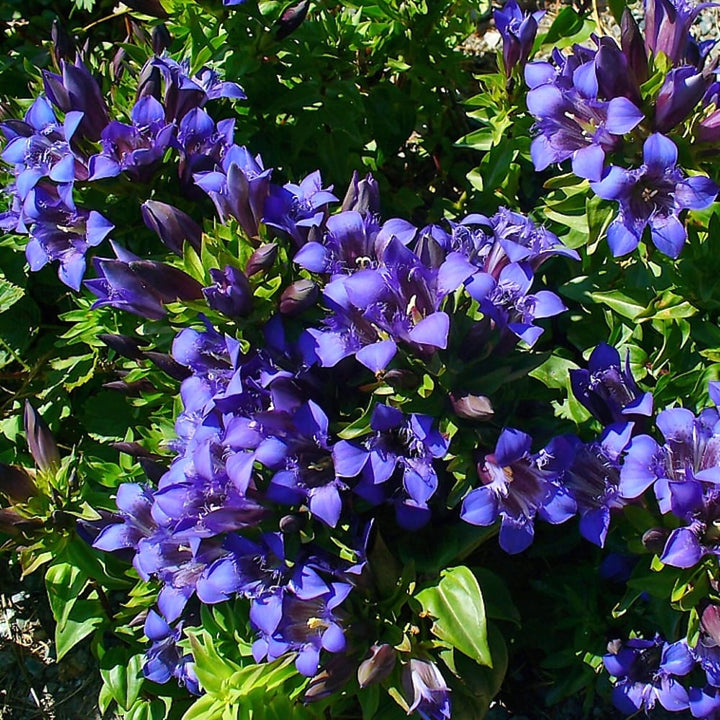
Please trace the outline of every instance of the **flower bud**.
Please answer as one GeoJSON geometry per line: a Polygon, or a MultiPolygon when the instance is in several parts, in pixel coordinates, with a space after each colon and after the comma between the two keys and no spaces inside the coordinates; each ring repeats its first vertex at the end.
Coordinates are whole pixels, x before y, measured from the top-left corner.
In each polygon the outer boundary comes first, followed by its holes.
{"type": "Polygon", "coordinates": [[[170,45],[172,41],[172,38],[167,28],[164,24],[159,24],[154,27],[151,35],[153,52],[157,55],[161,55],[170,45]]]}
{"type": "Polygon", "coordinates": [[[279,308],[281,313],[287,315],[295,315],[300,313],[312,306],[317,300],[319,292],[317,286],[313,281],[303,279],[295,282],[285,289],[281,295],[279,308]]]}
{"type": "Polygon", "coordinates": [[[149,479],[155,483],[159,483],[160,479],[167,473],[167,467],[147,457],[139,457],[138,462],[149,479]]]}
{"type": "Polygon", "coordinates": [[[151,361],[158,368],[174,379],[182,381],[191,375],[192,371],[177,362],[170,355],[151,351],[145,352],[145,357],[151,361]]]}
{"type": "Polygon", "coordinates": [[[14,502],[25,502],[31,497],[36,496],[38,491],[34,482],[23,468],[0,463],[0,492],[14,502]]]}
{"type": "Polygon", "coordinates": [[[471,420],[488,420],[494,415],[494,411],[491,402],[486,396],[478,395],[467,395],[457,398],[451,394],[450,398],[455,414],[464,419],[471,420]]]}
{"type": "Polygon", "coordinates": [[[352,179],[349,185],[341,207],[341,211],[356,211],[362,214],[368,213],[379,214],[380,210],[380,206],[379,187],[377,182],[369,172],[364,179],[358,180],[358,173],[354,170],[352,179]]]}
{"type": "Polygon", "coordinates": [[[75,47],[72,39],[63,26],[59,22],[57,17],[53,21],[51,30],[52,50],[55,61],[59,66],[60,60],[65,60],[72,61],[75,53],[75,47]]]}
{"type": "Polygon", "coordinates": [[[383,373],[383,378],[385,382],[395,388],[402,390],[411,390],[416,388],[420,385],[420,381],[416,374],[408,370],[396,369],[392,369],[383,373]]]}
{"type": "Polygon", "coordinates": [[[199,253],[201,246],[202,228],[186,213],[171,205],[153,200],[149,200],[141,205],[141,213],[145,225],[156,233],[164,244],[173,252],[182,258],[183,252],[183,245],[186,241],[199,253]]]}
{"type": "Polygon", "coordinates": [[[143,68],[138,83],[138,89],[136,99],[137,101],[146,96],[150,96],[160,101],[162,98],[162,80],[160,71],[157,67],[153,66],[148,63],[143,68]]]}
{"type": "Polygon", "coordinates": [[[307,523],[307,515],[296,513],[294,514],[289,514],[282,517],[279,522],[279,529],[285,534],[292,534],[299,533],[304,528],[307,523]]]}
{"type": "Polygon", "coordinates": [[[352,660],[344,655],[335,655],[325,663],[325,667],[321,670],[311,679],[303,698],[305,702],[311,702],[320,700],[328,697],[340,690],[348,681],[352,674],[353,668],[352,660]]]}
{"type": "Polygon", "coordinates": [[[10,535],[15,535],[23,531],[36,529],[42,527],[43,523],[39,518],[26,518],[13,509],[0,508],[0,532],[10,535]]]}
{"type": "Polygon", "coordinates": [[[162,302],[173,302],[177,300],[195,300],[203,297],[201,284],[178,268],[166,264],[158,261],[146,260],[137,260],[128,263],[130,270],[144,283],[160,296],[162,302]]]}
{"type": "Polygon", "coordinates": [[[136,442],[111,442],[110,446],[119,451],[134,457],[145,457],[154,459],[161,457],[151,453],[138,443],[136,442]]]}
{"type": "Polygon", "coordinates": [[[357,672],[358,682],[361,688],[381,682],[390,675],[395,666],[397,654],[394,648],[387,644],[374,644],[370,650],[371,656],[363,661],[360,665],[357,672]]]}
{"type": "Polygon", "coordinates": [[[658,527],[647,530],[642,537],[642,544],[647,550],[655,554],[660,555],[664,550],[669,533],[667,529],[658,527]]]}
{"type": "Polygon", "coordinates": [[[99,339],[106,345],[120,355],[130,359],[138,360],[143,358],[144,354],[140,348],[140,342],[133,338],[124,335],[116,334],[104,334],[99,334],[99,339]]]}
{"type": "Polygon", "coordinates": [[[203,288],[203,293],[210,307],[231,318],[247,316],[253,311],[253,297],[252,290],[245,274],[241,270],[229,265],[222,271],[215,268],[210,270],[211,279],[215,282],[214,286],[203,288]]]}
{"type": "Polygon", "coordinates": [[[60,455],[55,441],[47,425],[27,399],[25,403],[24,424],[28,445],[32,456],[39,469],[44,470],[56,469],[60,464],[60,455]]]}
{"type": "Polygon", "coordinates": [[[635,81],[638,86],[647,81],[648,77],[648,64],[644,41],[637,24],[629,8],[625,7],[621,20],[621,43],[622,51],[627,59],[630,71],[635,81]]]}
{"type": "Polygon", "coordinates": [[[278,247],[276,243],[266,243],[257,248],[250,257],[246,266],[245,271],[246,276],[250,277],[260,272],[264,272],[270,269],[273,265],[277,257],[278,247]]]}
{"type": "Polygon", "coordinates": [[[301,1],[289,6],[284,10],[280,18],[275,24],[275,39],[279,41],[293,33],[302,23],[305,19],[309,6],[309,0],[299,0],[301,1]]]}
{"type": "Polygon", "coordinates": [[[161,19],[165,19],[169,17],[168,13],[163,7],[159,0],[127,0],[126,5],[144,14],[161,19]]]}

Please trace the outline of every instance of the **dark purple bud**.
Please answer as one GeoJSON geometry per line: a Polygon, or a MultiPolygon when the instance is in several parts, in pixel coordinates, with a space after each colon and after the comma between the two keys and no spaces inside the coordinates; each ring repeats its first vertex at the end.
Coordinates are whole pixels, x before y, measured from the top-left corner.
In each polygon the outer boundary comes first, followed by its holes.
{"type": "Polygon", "coordinates": [[[129,7],[142,13],[157,18],[166,19],[170,16],[163,7],[159,0],[129,0],[125,4],[129,6],[129,7]]]}
{"type": "Polygon", "coordinates": [[[24,424],[28,444],[32,457],[40,470],[54,470],[60,465],[60,455],[55,441],[47,425],[39,414],[27,399],[25,403],[24,424]]]}
{"type": "Polygon", "coordinates": [[[252,312],[253,304],[253,293],[247,278],[242,271],[228,264],[223,271],[214,268],[209,271],[215,285],[203,288],[203,292],[210,307],[231,318],[246,316],[252,312]]]}
{"type": "Polygon", "coordinates": [[[138,443],[136,442],[113,442],[109,445],[118,451],[136,457],[144,457],[154,459],[159,459],[161,456],[151,453],[138,443]]]}
{"type": "Polygon", "coordinates": [[[133,338],[123,335],[117,334],[100,334],[98,337],[102,342],[121,356],[131,359],[138,360],[143,358],[144,354],[140,348],[141,343],[133,338]]]}
{"type": "Polygon", "coordinates": [[[174,379],[182,381],[191,375],[192,371],[177,362],[170,355],[151,351],[145,352],[145,357],[151,361],[158,368],[174,379]]]}
{"type": "Polygon", "coordinates": [[[152,393],[158,390],[148,381],[144,379],[139,380],[128,383],[122,380],[113,381],[103,384],[102,387],[106,389],[115,390],[131,396],[138,396],[144,393],[152,393]]]}
{"type": "Polygon", "coordinates": [[[494,410],[490,401],[486,396],[476,395],[465,395],[458,398],[451,394],[450,398],[455,414],[464,419],[471,420],[488,420],[494,416],[494,410]]]}
{"type": "Polygon", "coordinates": [[[364,179],[358,180],[359,174],[354,170],[352,179],[349,185],[344,199],[342,204],[341,211],[356,211],[362,214],[368,213],[376,215],[380,214],[380,206],[379,187],[377,182],[369,172],[364,179]]]}
{"type": "Polygon", "coordinates": [[[147,200],[140,208],[145,225],[156,233],[167,247],[179,256],[183,256],[183,244],[187,241],[198,253],[201,248],[202,228],[186,213],[171,205],[157,201],[147,200]]]}
{"type": "Polygon", "coordinates": [[[416,374],[407,370],[393,369],[383,373],[383,378],[385,382],[394,387],[403,390],[412,390],[419,386],[420,381],[416,374]]]}
{"type": "Polygon", "coordinates": [[[37,488],[33,480],[23,468],[0,463],[0,493],[2,493],[11,500],[17,502],[26,502],[29,498],[38,494],[37,488]]]}
{"type": "Polygon", "coordinates": [[[146,475],[151,481],[157,484],[167,471],[167,467],[147,457],[139,457],[138,461],[146,475]]]}
{"type": "Polygon", "coordinates": [[[295,282],[285,289],[281,295],[279,308],[281,313],[287,315],[294,315],[302,312],[316,303],[319,293],[317,285],[313,281],[303,279],[295,282]]]}
{"type": "Polygon", "coordinates": [[[663,553],[667,539],[670,533],[667,529],[658,527],[647,530],[642,537],[642,544],[647,550],[655,554],[660,555],[663,553]]]}
{"type": "Polygon", "coordinates": [[[637,24],[630,10],[626,7],[623,12],[621,20],[621,45],[623,53],[627,60],[629,68],[637,85],[639,85],[647,81],[648,77],[648,61],[644,41],[637,24]]]}
{"type": "Polygon", "coordinates": [[[159,68],[148,63],[143,67],[138,84],[138,90],[136,100],[139,100],[144,97],[149,96],[153,97],[159,101],[162,99],[162,77],[159,68]]]}
{"type": "Polygon", "coordinates": [[[370,650],[370,656],[361,663],[357,672],[357,677],[360,687],[364,688],[370,685],[380,683],[389,676],[395,666],[397,655],[395,649],[391,646],[387,644],[373,645],[370,650]]]}
{"type": "Polygon", "coordinates": [[[127,56],[127,54],[124,48],[120,47],[115,54],[111,63],[112,77],[116,82],[121,79],[125,71],[125,63],[127,56]]]}
{"type": "Polygon", "coordinates": [[[275,24],[275,39],[279,41],[293,33],[302,23],[305,19],[309,8],[309,0],[302,0],[289,6],[285,9],[279,19],[275,24]]]}
{"type": "Polygon", "coordinates": [[[25,518],[16,511],[11,509],[0,508],[0,532],[10,535],[15,535],[20,532],[41,528],[43,523],[39,518],[25,518]]]}
{"type": "Polygon", "coordinates": [[[201,284],[178,268],[157,261],[145,260],[138,260],[128,263],[130,270],[157,293],[163,302],[173,302],[177,300],[195,300],[203,297],[201,284]]]}
{"type": "Polygon", "coordinates": [[[327,698],[345,686],[352,674],[354,667],[351,659],[345,655],[339,654],[334,656],[325,663],[325,667],[311,679],[303,698],[305,702],[312,702],[327,698]]]}
{"type": "Polygon", "coordinates": [[[164,24],[159,24],[154,27],[152,31],[152,45],[153,51],[156,55],[160,55],[172,44],[172,38],[167,28],[164,24]]]}
{"type": "Polygon", "coordinates": [[[307,523],[307,515],[296,513],[294,514],[289,514],[282,517],[279,522],[280,531],[286,534],[295,534],[300,532],[304,528],[307,523]]]}
{"type": "Polygon", "coordinates": [[[277,257],[278,249],[277,243],[265,243],[256,249],[250,257],[246,266],[245,273],[248,278],[260,272],[265,272],[272,267],[277,257]]]}
{"type": "Polygon", "coordinates": [[[63,26],[59,22],[57,17],[53,21],[51,30],[52,48],[55,63],[59,66],[60,60],[66,60],[71,61],[75,53],[75,48],[72,39],[63,26]]]}

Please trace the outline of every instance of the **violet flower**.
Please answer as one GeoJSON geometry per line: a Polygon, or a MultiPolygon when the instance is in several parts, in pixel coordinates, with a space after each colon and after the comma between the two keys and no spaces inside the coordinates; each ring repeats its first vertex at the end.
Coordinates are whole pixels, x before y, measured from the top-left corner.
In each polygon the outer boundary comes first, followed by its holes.
{"type": "Polygon", "coordinates": [[[500,435],[494,453],[486,455],[484,461],[478,465],[478,474],[484,486],[470,491],[463,501],[460,517],[470,524],[482,526],[493,525],[499,517],[501,521],[499,541],[503,551],[513,554],[523,551],[532,543],[534,536],[534,522],[536,515],[555,525],[564,522],[576,513],[576,503],[567,493],[563,492],[557,482],[559,468],[549,469],[544,468],[546,454],[530,455],[531,441],[530,436],[518,430],[507,428],[500,435]]]}
{"type": "Polygon", "coordinates": [[[100,141],[104,151],[90,158],[88,167],[90,180],[114,177],[125,171],[133,181],[146,183],[152,179],[167,149],[174,139],[175,128],[173,124],[165,122],[165,110],[155,98],[148,96],[137,101],[131,112],[131,125],[115,121],[110,122],[102,131],[100,141]]]}
{"type": "Polygon", "coordinates": [[[338,202],[338,198],[332,194],[332,187],[323,188],[320,172],[315,171],[303,179],[299,184],[288,183],[282,187],[272,185],[265,203],[263,221],[266,225],[290,236],[300,248],[307,241],[310,228],[321,226],[327,216],[327,207],[329,203],[338,202]]]}
{"type": "Polygon", "coordinates": [[[688,0],[645,0],[645,44],[647,52],[656,55],[660,52],[664,53],[673,64],[678,64],[687,58],[688,52],[691,48],[692,38],[690,34],[691,26],[702,10],[708,7],[712,7],[715,3],[695,3],[688,0]]]}
{"type": "Polygon", "coordinates": [[[230,318],[235,318],[250,315],[253,305],[253,293],[247,278],[242,271],[228,264],[223,271],[215,268],[210,269],[210,275],[215,284],[209,287],[203,288],[203,293],[210,307],[224,314],[230,318]]]}
{"type": "Polygon", "coordinates": [[[434,662],[413,658],[404,667],[402,680],[404,689],[409,702],[408,715],[416,711],[423,720],[449,720],[451,716],[451,710],[448,685],[434,662]]]}
{"type": "Polygon", "coordinates": [[[593,350],[588,362],[588,369],[570,370],[570,380],[573,393],[579,402],[597,419],[604,425],[625,422],[635,416],[650,417],[653,409],[653,398],[651,392],[642,393],[635,382],[630,369],[629,353],[623,368],[618,351],[605,343],[601,343],[593,350]]]}
{"type": "Polygon", "coordinates": [[[529,57],[537,32],[539,22],[544,15],[546,11],[539,11],[532,13],[523,12],[515,0],[508,0],[501,10],[495,10],[493,14],[495,24],[503,40],[503,61],[506,77],[510,78],[513,69],[517,66],[522,70],[529,57]]]}
{"type": "Polygon", "coordinates": [[[246,148],[233,145],[223,157],[221,169],[205,172],[201,172],[194,176],[195,183],[212,199],[222,222],[226,222],[229,217],[235,218],[249,237],[254,238],[258,236],[258,225],[262,218],[266,200],[270,186],[270,177],[272,170],[264,168],[260,156],[252,157],[246,148]]]}
{"type": "Polygon", "coordinates": [[[718,186],[706,176],[685,177],[682,171],[677,165],[677,148],[673,141],[656,132],[646,140],[643,147],[643,166],[634,170],[627,170],[618,166],[611,166],[600,181],[591,183],[592,190],[603,199],[614,200],[620,204],[619,213],[608,229],[608,242],[615,257],[627,254],[636,248],[646,227],[649,227],[653,244],[662,252],[672,258],[677,258],[687,238],[686,229],[679,218],[679,213],[686,209],[703,209],[710,206],[718,193],[718,186]]]}
{"type": "Polygon", "coordinates": [[[99,140],[102,132],[109,122],[107,106],[99,86],[79,57],[73,65],[61,59],[61,75],[44,70],[43,75],[45,93],[53,104],[66,114],[77,112],[83,113],[77,128],[79,136],[84,136],[95,142],[99,140]]]}
{"type": "Polygon", "coordinates": [[[617,679],[614,686],[612,697],[613,702],[617,708],[628,715],[633,714],[643,709],[647,711],[652,710],[658,701],[667,710],[675,712],[687,709],[689,705],[688,691],[677,681],[676,677],[687,675],[694,668],[694,660],[686,642],[682,640],[672,644],[666,643],[658,635],[654,640],[630,639],[614,652],[604,655],[603,660],[606,670],[617,679]]]}
{"type": "Polygon", "coordinates": [[[21,200],[25,200],[30,192],[42,178],[46,178],[58,184],[58,193],[67,203],[71,204],[72,185],[76,179],[85,180],[88,176],[87,168],[82,161],[76,158],[70,143],[82,118],[82,113],[75,111],[67,112],[63,123],[59,123],[49,103],[43,96],[38,96],[25,115],[24,121],[10,120],[0,123],[0,129],[8,140],[1,156],[3,161],[15,166],[15,191],[21,200]]]}

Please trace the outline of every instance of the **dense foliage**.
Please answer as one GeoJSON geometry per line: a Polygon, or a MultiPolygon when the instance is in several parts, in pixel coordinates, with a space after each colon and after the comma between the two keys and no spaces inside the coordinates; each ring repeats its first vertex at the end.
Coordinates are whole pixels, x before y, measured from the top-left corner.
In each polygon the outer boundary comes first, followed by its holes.
{"type": "Polygon", "coordinates": [[[56,626],[57,658],[89,641],[103,681],[99,707],[127,720],[358,717],[482,718],[492,706],[529,716],[580,694],[582,715],[613,703],[623,716],[655,708],[720,718],[720,406],[717,256],[720,118],[713,42],[692,34],[702,7],[679,0],[647,0],[642,10],[612,2],[618,40],[573,9],[526,11],[511,0],[498,10],[468,2],[240,2],[144,1],[114,8],[83,0],[64,23],[56,3],[38,8],[36,37],[9,3],[10,31],[0,66],[4,177],[0,251],[0,526],[4,551],[18,555],[24,574],[42,573],[56,626]],[[496,59],[470,55],[470,36],[491,17],[500,41],[496,59]]]}

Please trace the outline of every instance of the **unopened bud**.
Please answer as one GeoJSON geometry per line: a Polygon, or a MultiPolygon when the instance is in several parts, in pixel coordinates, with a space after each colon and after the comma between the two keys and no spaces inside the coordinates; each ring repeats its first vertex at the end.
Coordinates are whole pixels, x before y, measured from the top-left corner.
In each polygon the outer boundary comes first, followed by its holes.
{"type": "Polygon", "coordinates": [[[360,665],[357,672],[358,683],[362,689],[370,685],[379,683],[389,676],[395,666],[397,655],[395,649],[391,646],[387,644],[382,644],[378,645],[373,645],[370,650],[371,656],[363,661],[360,665]]]}
{"type": "Polygon", "coordinates": [[[159,24],[154,27],[152,31],[152,44],[153,52],[157,55],[161,55],[170,45],[172,41],[172,38],[167,28],[164,24],[159,24]]]}
{"type": "Polygon", "coordinates": [[[407,370],[394,369],[388,371],[383,374],[383,378],[390,386],[403,390],[411,390],[419,386],[420,381],[416,374],[407,370]]]}
{"type": "Polygon", "coordinates": [[[63,26],[59,22],[56,17],[53,21],[51,30],[52,48],[55,61],[59,66],[60,60],[73,61],[75,53],[75,48],[72,39],[63,26]]]}
{"type": "Polygon", "coordinates": [[[469,420],[489,420],[494,415],[494,411],[491,402],[486,396],[478,395],[467,395],[457,398],[451,394],[450,398],[454,412],[459,417],[469,420]]]}
{"type": "Polygon", "coordinates": [[[667,539],[669,535],[669,531],[664,528],[651,528],[644,533],[642,537],[642,544],[646,549],[655,554],[660,555],[664,550],[667,539]]]}
{"type": "Polygon", "coordinates": [[[37,488],[34,482],[23,468],[0,463],[0,492],[13,501],[18,502],[25,502],[31,497],[37,495],[37,488]]]}
{"type": "Polygon", "coordinates": [[[302,312],[316,303],[319,293],[317,285],[313,281],[303,279],[295,282],[285,289],[280,298],[280,313],[287,315],[294,315],[302,312]]]}
{"type": "Polygon", "coordinates": [[[30,452],[40,470],[49,470],[57,468],[60,464],[60,454],[56,443],[47,425],[39,414],[27,399],[25,403],[24,421],[26,436],[30,452]]]}
{"type": "Polygon", "coordinates": [[[191,375],[192,371],[176,361],[169,355],[152,351],[145,352],[145,357],[165,373],[174,379],[182,381],[191,375]]]}
{"type": "Polygon", "coordinates": [[[140,342],[133,338],[124,335],[116,334],[100,334],[99,339],[106,345],[120,355],[133,360],[138,360],[143,358],[144,354],[140,348],[140,342]]]}
{"type": "Polygon", "coordinates": [[[246,266],[245,273],[248,278],[260,272],[264,272],[270,269],[276,260],[278,251],[278,247],[276,243],[266,243],[257,248],[250,257],[246,266]]]}
{"type": "Polygon", "coordinates": [[[146,260],[136,260],[128,263],[132,272],[161,297],[163,302],[173,302],[177,300],[195,300],[203,297],[201,284],[179,268],[158,261],[146,260]]]}
{"type": "Polygon", "coordinates": [[[139,457],[138,461],[146,475],[152,482],[158,483],[160,480],[167,472],[167,467],[147,457],[139,457]]]}
{"type": "Polygon", "coordinates": [[[198,253],[201,247],[202,229],[187,213],[169,204],[157,201],[149,200],[141,204],[141,213],[145,225],[156,233],[164,244],[173,252],[182,258],[183,252],[183,244],[187,241],[198,253]]]}
{"type": "Polygon", "coordinates": [[[160,101],[162,97],[162,79],[161,74],[158,68],[147,63],[144,67],[141,73],[138,83],[138,89],[136,99],[137,101],[144,97],[150,96],[160,101]]]}
{"type": "Polygon", "coordinates": [[[279,529],[285,534],[294,534],[299,532],[304,528],[307,523],[307,516],[303,514],[289,514],[282,517],[279,522],[279,529]]]}
{"type": "Polygon", "coordinates": [[[36,529],[42,527],[43,523],[39,518],[26,518],[19,514],[16,510],[12,509],[0,508],[0,532],[11,535],[15,535],[19,532],[36,529]]]}
{"type": "Polygon", "coordinates": [[[210,270],[211,277],[215,284],[202,289],[208,304],[211,308],[220,312],[230,318],[243,317],[249,315],[253,308],[253,293],[247,278],[242,271],[229,265],[223,270],[215,268],[210,270]]]}
{"type": "Polygon", "coordinates": [[[137,442],[111,442],[110,446],[119,451],[134,457],[143,457],[155,459],[161,457],[150,452],[137,442]]]}
{"type": "Polygon", "coordinates": [[[304,21],[308,11],[309,5],[309,0],[300,0],[300,2],[295,3],[286,8],[275,25],[275,39],[279,41],[293,33],[304,21]]]}
{"type": "Polygon", "coordinates": [[[341,207],[341,211],[356,211],[362,214],[368,213],[379,214],[380,208],[379,187],[377,182],[369,172],[364,179],[360,180],[357,171],[354,171],[341,207]]]}

